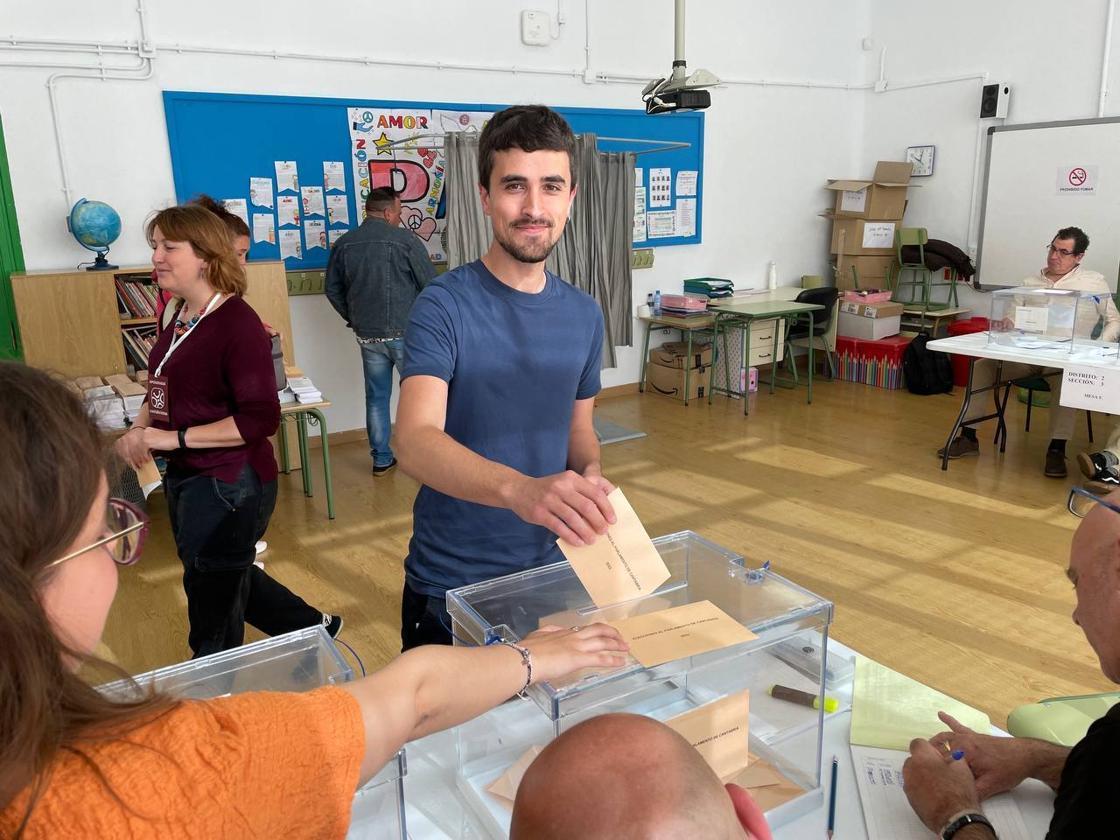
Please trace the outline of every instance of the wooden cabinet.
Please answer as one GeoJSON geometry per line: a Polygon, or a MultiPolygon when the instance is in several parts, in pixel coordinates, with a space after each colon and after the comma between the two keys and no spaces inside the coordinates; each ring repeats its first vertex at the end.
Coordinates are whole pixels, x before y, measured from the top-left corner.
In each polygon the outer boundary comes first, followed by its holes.
{"type": "MultiPolygon", "coordinates": [[[[132,267],[102,272],[76,271],[16,273],[10,277],[26,363],[72,378],[85,375],[105,375],[127,372],[127,363],[122,327],[154,320],[122,318],[118,310],[114,278],[118,275],[132,275],[149,270],[144,267],[132,267]]],[[[265,321],[281,332],[286,363],[295,364],[286,276],[281,261],[250,262],[246,267],[248,288],[245,299],[265,321]]]]}

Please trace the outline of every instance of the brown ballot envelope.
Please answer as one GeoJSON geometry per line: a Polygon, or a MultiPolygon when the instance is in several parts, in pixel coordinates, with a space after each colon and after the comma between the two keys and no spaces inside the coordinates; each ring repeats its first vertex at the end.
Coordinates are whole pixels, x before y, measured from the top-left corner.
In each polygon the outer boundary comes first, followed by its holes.
{"type": "Polygon", "coordinates": [[[771,764],[748,751],[749,721],[749,691],[743,691],[710,703],[670,719],[665,722],[694,746],[701,754],[724,783],[734,783],[749,790],[751,796],[764,812],[804,793],[804,789],[789,779],[771,764]]]}
{"type": "Polygon", "coordinates": [[[527,769],[544,748],[534,745],[527,750],[500,776],[486,788],[506,809],[512,811],[518,787],[527,769]]]}
{"type": "Polygon", "coordinates": [[[630,646],[629,654],[644,666],[651,667],[678,659],[711,651],[753,640],[757,636],[710,602],[706,600],[682,606],[636,616],[611,622],[630,646]]]}
{"type": "Polygon", "coordinates": [[[669,719],[665,723],[694,746],[721,779],[725,780],[739,773],[748,765],[750,758],[748,747],[749,723],[749,690],[744,690],[669,719]]]}
{"type": "Polygon", "coordinates": [[[562,540],[558,540],[558,545],[597,607],[603,607],[650,594],[670,577],[670,573],[621,489],[617,488],[607,496],[616,514],[616,522],[591,545],[573,546],[562,540]]]}

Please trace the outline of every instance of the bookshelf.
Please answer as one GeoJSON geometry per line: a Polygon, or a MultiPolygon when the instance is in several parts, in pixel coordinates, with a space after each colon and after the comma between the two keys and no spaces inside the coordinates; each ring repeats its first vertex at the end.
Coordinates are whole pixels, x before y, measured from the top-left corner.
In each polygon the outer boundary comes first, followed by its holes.
{"type": "MultiPolygon", "coordinates": [[[[25,363],[69,377],[126,373],[129,366],[146,367],[145,339],[155,334],[154,293],[150,267],[137,266],[102,272],[74,271],[13,273],[11,280],[16,313],[24,344],[25,363]],[[150,315],[145,300],[153,303],[150,315]]],[[[247,264],[248,290],[244,298],[264,320],[281,332],[286,364],[295,364],[285,268],[280,261],[260,261],[247,264]]]]}

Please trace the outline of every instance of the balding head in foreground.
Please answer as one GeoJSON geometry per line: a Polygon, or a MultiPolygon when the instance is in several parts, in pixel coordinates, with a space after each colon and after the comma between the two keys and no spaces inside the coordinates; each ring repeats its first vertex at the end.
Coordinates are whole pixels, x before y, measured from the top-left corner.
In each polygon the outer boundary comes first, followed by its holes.
{"type": "Polygon", "coordinates": [[[745,790],[735,785],[724,786],[700,754],[684,738],[660,722],[640,715],[612,714],[599,716],[573,727],[546,747],[526,772],[517,791],[510,840],[687,840],[744,840],[770,840],[764,816],[745,790]]]}

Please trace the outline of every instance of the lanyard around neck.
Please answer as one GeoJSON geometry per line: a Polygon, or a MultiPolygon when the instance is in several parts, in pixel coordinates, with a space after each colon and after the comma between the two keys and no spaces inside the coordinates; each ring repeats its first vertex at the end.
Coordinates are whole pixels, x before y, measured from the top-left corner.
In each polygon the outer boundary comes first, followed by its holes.
{"type": "Polygon", "coordinates": [[[214,304],[222,298],[222,294],[217,291],[207,304],[199,318],[181,335],[174,336],[167,351],[162,360],[155,370],[154,375],[159,378],[164,366],[175,350],[192,334],[194,330],[203,319],[213,311],[214,304]]]}

